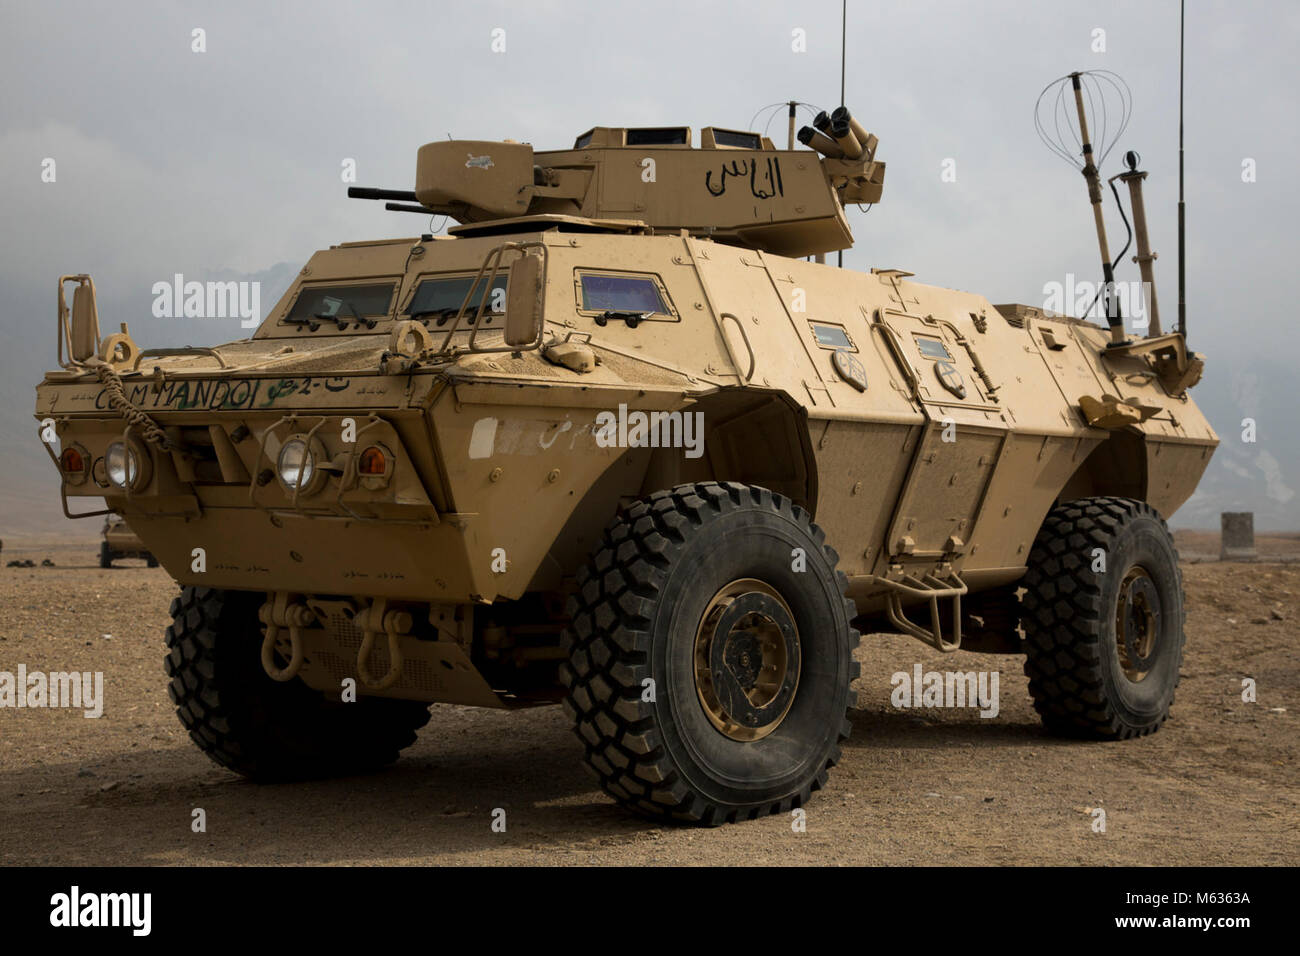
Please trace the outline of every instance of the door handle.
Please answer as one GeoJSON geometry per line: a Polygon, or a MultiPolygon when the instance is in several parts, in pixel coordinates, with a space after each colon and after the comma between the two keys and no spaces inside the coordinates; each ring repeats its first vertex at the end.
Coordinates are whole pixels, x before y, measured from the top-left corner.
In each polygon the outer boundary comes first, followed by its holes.
{"type": "MultiPolygon", "coordinates": [[[[749,371],[742,376],[742,382],[748,384],[754,374],[756,366],[756,356],[742,322],[735,314],[724,312],[719,315],[721,320],[729,319],[733,320],[740,331],[749,356],[749,371]]],[[[724,343],[734,366],[739,374],[740,365],[731,346],[730,341],[727,337],[724,328],[723,333],[724,343]]]]}

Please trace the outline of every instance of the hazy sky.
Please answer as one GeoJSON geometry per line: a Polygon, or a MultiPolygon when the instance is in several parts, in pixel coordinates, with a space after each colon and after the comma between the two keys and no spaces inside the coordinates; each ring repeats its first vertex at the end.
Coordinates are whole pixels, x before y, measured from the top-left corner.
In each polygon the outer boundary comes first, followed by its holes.
{"type": "MultiPolygon", "coordinates": [[[[793,98],[830,109],[839,103],[839,0],[787,2],[374,2],[363,3],[0,3],[0,326],[5,332],[0,428],[29,414],[38,368],[53,364],[54,286],[59,272],[89,271],[96,277],[104,328],[126,319],[143,343],[224,341],[244,336],[236,320],[153,320],[147,313],[150,286],[179,272],[200,280],[297,268],[316,248],[346,240],[417,234],[427,221],[345,198],[340,164],[354,158],[360,184],[411,188],[417,146],[444,137],[525,140],[540,148],[563,147],[590,125],[746,126],[759,107],[793,98]],[[42,183],[42,161],[55,159],[57,181],[42,183]],[[792,51],[794,30],[806,31],[807,52],[792,51]],[[206,52],[192,52],[194,29],[205,31],[206,52]],[[504,30],[505,52],[491,49],[496,29],[504,30]]],[[[845,266],[906,268],[922,281],[981,292],[993,300],[1042,304],[1044,283],[1096,278],[1098,259],[1083,179],[1039,144],[1032,123],[1033,102],[1046,82],[1078,68],[1116,70],[1133,90],[1133,123],[1103,174],[1117,173],[1123,148],[1142,153],[1158,286],[1167,325],[1175,306],[1178,2],[872,2],[849,0],[846,102],[879,140],[888,169],[883,201],[869,213],[849,211],[858,238],[845,266]],[[941,178],[946,159],[954,161],[956,182],[941,178]],[[1105,52],[1093,52],[1097,29],[1105,30],[1105,52]]],[[[1298,203],[1292,168],[1298,154],[1294,77],[1300,3],[1189,2],[1186,104],[1190,338],[1233,403],[1219,418],[1230,424],[1268,393],[1289,396],[1289,360],[1278,354],[1292,325],[1298,203]],[[1242,182],[1242,163],[1253,159],[1257,181],[1242,182]]],[[[1294,461],[1295,424],[1260,422],[1282,462],[1294,461]]],[[[1122,244],[1123,228],[1107,200],[1113,248],[1122,244]]],[[[784,142],[784,116],[777,115],[770,134],[784,142]]]]}

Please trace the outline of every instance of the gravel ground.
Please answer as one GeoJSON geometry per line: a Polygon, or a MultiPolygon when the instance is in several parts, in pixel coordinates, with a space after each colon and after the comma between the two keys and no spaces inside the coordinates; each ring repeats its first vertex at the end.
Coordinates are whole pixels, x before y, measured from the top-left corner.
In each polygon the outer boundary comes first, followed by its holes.
{"type": "Polygon", "coordinates": [[[55,567],[0,568],[0,671],[91,670],[105,674],[105,705],[99,720],[65,709],[0,709],[0,863],[5,864],[809,864],[1294,864],[1300,857],[1296,721],[1300,713],[1300,650],[1296,647],[1300,564],[1280,563],[1300,548],[1292,535],[1265,548],[1270,564],[1186,563],[1184,570],[1189,605],[1185,667],[1172,717],[1159,733],[1141,740],[1103,744],[1059,741],[1044,734],[1030,705],[1020,657],[971,654],[939,655],[909,638],[879,634],[864,638],[853,733],[827,790],[813,796],[802,833],[784,816],[710,830],[659,825],[627,814],[597,790],[579,762],[580,749],[558,707],[507,713],[435,704],[431,722],[396,766],[376,775],[294,785],[252,785],[209,762],[188,740],[166,696],[162,636],[175,587],[160,568],[98,569],[92,543],[6,546],[2,558],[52,559],[55,567]],[[973,710],[900,710],[890,705],[891,675],[920,663],[925,670],[1000,671],[1000,713],[987,720],[973,710]],[[1257,681],[1257,702],[1242,702],[1242,680],[1257,681]],[[506,810],[506,832],[491,829],[496,808],[506,810]],[[196,807],[206,814],[206,833],[191,828],[196,807]],[[1105,809],[1105,833],[1094,832],[1095,808],[1105,809]]]}

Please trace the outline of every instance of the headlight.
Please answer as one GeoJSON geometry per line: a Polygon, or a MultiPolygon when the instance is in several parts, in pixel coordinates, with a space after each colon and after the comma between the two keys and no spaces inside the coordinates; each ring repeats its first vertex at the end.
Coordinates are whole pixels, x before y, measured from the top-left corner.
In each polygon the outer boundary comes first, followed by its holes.
{"type": "Polygon", "coordinates": [[[140,472],[140,462],[135,450],[123,441],[116,441],[109,444],[105,456],[105,472],[110,483],[113,487],[123,490],[136,485],[140,472]]]}
{"type": "Polygon", "coordinates": [[[277,469],[280,481],[291,494],[296,488],[305,493],[309,490],[316,472],[314,456],[308,446],[306,441],[300,438],[290,438],[282,447],[277,460],[277,469]]]}

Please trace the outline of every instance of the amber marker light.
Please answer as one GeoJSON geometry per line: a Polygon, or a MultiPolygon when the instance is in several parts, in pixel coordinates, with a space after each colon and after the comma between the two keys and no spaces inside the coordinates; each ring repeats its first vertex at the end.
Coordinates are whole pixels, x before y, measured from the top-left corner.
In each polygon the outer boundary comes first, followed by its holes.
{"type": "Polygon", "coordinates": [[[69,448],[64,450],[61,456],[61,468],[65,474],[80,474],[84,472],[86,463],[84,456],[75,448],[69,448]]]}
{"type": "Polygon", "coordinates": [[[381,476],[387,472],[387,458],[383,451],[378,446],[370,446],[363,450],[359,459],[358,470],[360,475],[381,476]]]}

